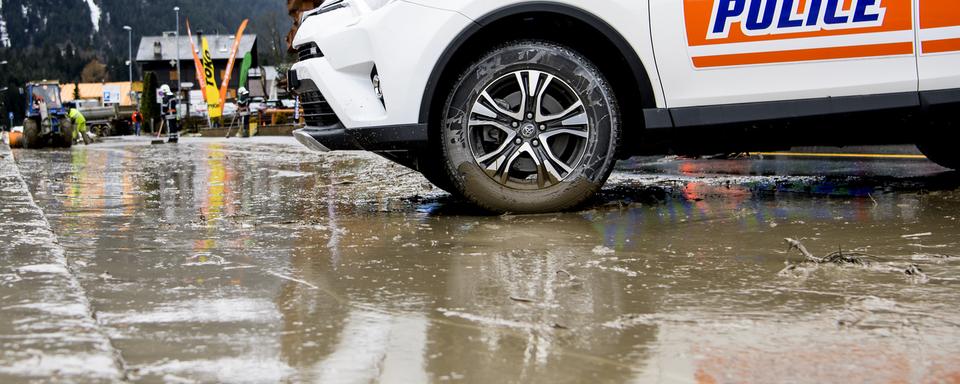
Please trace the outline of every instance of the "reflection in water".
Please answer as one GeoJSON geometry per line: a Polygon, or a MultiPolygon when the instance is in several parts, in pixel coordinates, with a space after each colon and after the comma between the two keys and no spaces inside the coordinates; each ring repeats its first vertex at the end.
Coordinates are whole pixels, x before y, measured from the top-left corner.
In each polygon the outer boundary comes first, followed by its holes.
{"type": "MultiPolygon", "coordinates": [[[[373,157],[340,155],[317,158],[294,147],[186,141],[177,146],[109,145],[64,151],[23,152],[17,161],[65,246],[102,322],[136,378],[151,381],[186,379],[229,382],[431,382],[461,379],[470,382],[701,382],[838,381],[834,371],[861,378],[838,366],[845,356],[866,356],[857,348],[871,347],[871,367],[896,366],[913,373],[906,381],[955,376],[955,324],[959,309],[942,305],[959,299],[951,277],[960,270],[955,258],[933,256],[957,253],[956,191],[931,196],[895,190],[872,180],[742,176],[704,177],[703,163],[681,163],[679,171],[648,181],[631,176],[615,182],[608,193],[615,198],[585,212],[523,217],[445,216],[446,201],[425,195],[418,180],[408,180],[373,157]],[[803,238],[814,252],[865,247],[892,268],[905,263],[919,263],[933,283],[916,284],[889,269],[824,268],[801,278],[778,277],[785,260],[783,237],[803,238]],[[903,238],[904,234],[932,232],[921,240],[903,238]],[[824,358],[795,359],[822,350],[824,358]]],[[[741,175],[766,174],[747,161],[731,171],[741,175]]]]}

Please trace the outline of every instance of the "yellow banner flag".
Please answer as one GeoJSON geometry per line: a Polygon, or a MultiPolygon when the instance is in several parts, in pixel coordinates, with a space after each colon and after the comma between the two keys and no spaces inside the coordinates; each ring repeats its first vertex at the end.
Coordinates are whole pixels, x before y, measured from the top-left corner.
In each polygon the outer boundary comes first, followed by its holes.
{"type": "Polygon", "coordinates": [[[220,92],[217,86],[215,76],[215,66],[209,48],[208,40],[204,37],[201,42],[202,55],[201,62],[203,66],[205,79],[205,85],[203,86],[205,98],[208,105],[208,114],[210,118],[218,118],[222,116],[222,107],[220,103],[220,92]]]}

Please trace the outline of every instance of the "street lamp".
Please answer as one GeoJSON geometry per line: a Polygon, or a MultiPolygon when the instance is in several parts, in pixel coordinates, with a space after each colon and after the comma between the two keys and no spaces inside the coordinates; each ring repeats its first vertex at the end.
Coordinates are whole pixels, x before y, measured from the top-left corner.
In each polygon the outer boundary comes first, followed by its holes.
{"type": "Polygon", "coordinates": [[[133,77],[132,64],[133,64],[132,57],[132,32],[133,28],[129,26],[123,26],[124,30],[128,31],[128,60],[129,80],[131,87],[132,92],[133,77]]]}
{"type": "MultiPolygon", "coordinates": [[[[0,88],[0,107],[0,111],[6,110],[6,102],[5,104],[6,97],[6,93],[9,89],[8,87],[0,88]]],[[[8,116],[9,122],[9,128],[7,129],[12,129],[13,125],[13,118],[8,116]]],[[[4,131],[3,124],[0,124],[0,135],[4,131]]],[[[5,65],[8,63],[5,61],[1,62],[0,61],[0,65],[5,65]]]]}
{"type": "Polygon", "coordinates": [[[181,95],[182,91],[181,86],[182,83],[180,59],[180,20],[179,15],[180,7],[176,6],[173,10],[175,11],[176,17],[176,56],[175,56],[177,71],[177,90],[178,88],[177,97],[178,107],[181,101],[181,95]]]}

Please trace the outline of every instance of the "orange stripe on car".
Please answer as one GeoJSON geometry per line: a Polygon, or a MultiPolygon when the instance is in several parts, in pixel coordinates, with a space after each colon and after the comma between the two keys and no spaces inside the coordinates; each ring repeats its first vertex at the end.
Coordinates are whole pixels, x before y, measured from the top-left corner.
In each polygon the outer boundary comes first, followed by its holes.
{"type": "MultiPolygon", "coordinates": [[[[941,28],[960,27],[960,3],[956,0],[920,0],[920,25],[921,31],[941,28]]],[[[934,54],[960,51],[960,37],[955,38],[939,39],[936,40],[926,39],[922,40],[922,54],[934,54]]]]}
{"type": "Polygon", "coordinates": [[[913,43],[908,42],[848,47],[839,47],[755,53],[697,57],[692,58],[694,65],[699,68],[745,65],[766,64],[788,62],[794,62],[871,57],[914,54],[913,43]]]}
{"type": "Polygon", "coordinates": [[[923,53],[928,54],[949,52],[960,51],[960,38],[956,39],[935,40],[925,41],[922,44],[923,53]]]}

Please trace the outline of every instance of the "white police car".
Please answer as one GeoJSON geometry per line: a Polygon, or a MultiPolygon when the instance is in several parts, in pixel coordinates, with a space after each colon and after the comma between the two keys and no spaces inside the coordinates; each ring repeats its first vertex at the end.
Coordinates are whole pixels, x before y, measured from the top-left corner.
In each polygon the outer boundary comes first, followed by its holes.
{"type": "Polygon", "coordinates": [[[832,145],[914,143],[940,165],[959,168],[955,107],[960,101],[960,9],[953,1],[933,0],[337,0],[306,14],[294,42],[300,58],[289,74],[291,89],[300,96],[308,127],[295,133],[302,143],[318,151],[366,149],[420,171],[437,185],[493,211],[540,212],[566,209],[582,203],[602,186],[619,157],[670,152],[689,154],[778,149],[796,145],[832,145]]]}

